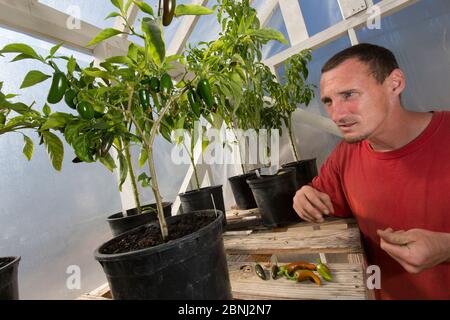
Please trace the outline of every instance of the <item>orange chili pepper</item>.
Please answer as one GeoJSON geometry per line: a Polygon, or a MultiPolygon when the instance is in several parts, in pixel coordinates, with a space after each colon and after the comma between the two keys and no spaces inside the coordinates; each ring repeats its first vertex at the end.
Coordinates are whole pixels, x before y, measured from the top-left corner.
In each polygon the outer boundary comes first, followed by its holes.
{"type": "Polygon", "coordinates": [[[311,271],[309,270],[297,270],[296,272],[295,270],[294,277],[296,278],[297,282],[305,281],[306,280],[311,280],[309,281],[314,282],[318,285],[322,285],[321,284],[320,278],[311,271]]]}

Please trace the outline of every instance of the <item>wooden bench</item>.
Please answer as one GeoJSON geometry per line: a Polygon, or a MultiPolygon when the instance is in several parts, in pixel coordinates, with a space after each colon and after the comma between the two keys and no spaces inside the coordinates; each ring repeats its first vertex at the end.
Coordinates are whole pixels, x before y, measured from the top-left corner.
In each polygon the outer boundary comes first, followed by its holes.
{"type": "MultiPolygon", "coordinates": [[[[263,226],[257,209],[248,210],[232,210],[227,212],[227,227],[224,233],[224,243],[227,255],[233,299],[253,299],[257,300],[270,299],[374,299],[373,291],[367,289],[366,282],[366,274],[367,262],[362,248],[359,230],[354,219],[340,219],[327,217],[324,223],[318,224],[300,222],[286,227],[269,229],[263,226]],[[274,280],[269,277],[270,259],[275,254],[279,264],[300,261],[315,262],[319,258],[328,265],[332,273],[333,281],[329,282],[323,281],[320,286],[306,282],[298,283],[282,278],[274,280]],[[254,271],[254,267],[257,262],[267,269],[267,281],[260,279],[254,271]]],[[[111,299],[111,294],[107,283],[89,293],[82,295],[79,299],[87,300],[102,299],[111,299]]]]}

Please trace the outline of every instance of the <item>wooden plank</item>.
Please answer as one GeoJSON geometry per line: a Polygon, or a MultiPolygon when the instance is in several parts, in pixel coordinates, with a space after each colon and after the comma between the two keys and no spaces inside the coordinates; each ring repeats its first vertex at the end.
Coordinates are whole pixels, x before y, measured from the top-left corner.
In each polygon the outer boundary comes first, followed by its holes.
{"type": "Polygon", "coordinates": [[[341,230],[301,230],[303,231],[291,230],[275,234],[271,233],[252,233],[251,235],[243,237],[224,237],[224,242],[227,253],[232,254],[270,254],[286,252],[305,253],[350,253],[361,252],[360,237],[359,230],[356,228],[341,230]]]}
{"type": "MultiPolygon", "coordinates": [[[[351,253],[353,254],[348,254],[348,259],[349,263],[353,263],[360,264],[364,271],[365,270],[366,270],[368,266],[367,260],[365,254],[361,253],[351,253]]],[[[366,286],[365,285],[366,291],[367,299],[371,300],[375,300],[376,298],[375,291],[372,289],[370,289],[366,286]]],[[[364,277],[364,282],[366,285],[367,281],[367,273],[365,272],[363,273],[364,277]]]]}
{"type": "MultiPolygon", "coordinates": [[[[333,282],[328,282],[324,281],[321,286],[311,283],[306,282],[298,283],[283,278],[266,280],[262,280],[254,273],[254,263],[236,262],[229,262],[229,269],[233,298],[238,299],[254,299],[258,300],[267,299],[324,299],[329,300],[344,299],[361,300],[366,299],[363,270],[360,264],[329,264],[333,277],[333,282]]],[[[267,276],[269,276],[269,271],[267,270],[267,276]]]]}

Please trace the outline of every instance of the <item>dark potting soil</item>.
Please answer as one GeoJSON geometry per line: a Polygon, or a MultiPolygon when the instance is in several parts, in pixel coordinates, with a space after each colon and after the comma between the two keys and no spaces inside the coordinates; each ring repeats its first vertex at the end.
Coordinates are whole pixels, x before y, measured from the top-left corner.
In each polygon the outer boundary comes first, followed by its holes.
{"type": "Polygon", "coordinates": [[[215,220],[215,216],[209,216],[194,214],[189,214],[184,216],[180,219],[168,225],[169,236],[167,241],[163,241],[160,229],[159,222],[152,224],[145,228],[139,229],[131,233],[119,237],[113,241],[112,241],[99,252],[103,254],[115,254],[128,252],[156,246],[163,243],[172,241],[187,235],[191,234],[205,226],[211,223],[215,220]]]}

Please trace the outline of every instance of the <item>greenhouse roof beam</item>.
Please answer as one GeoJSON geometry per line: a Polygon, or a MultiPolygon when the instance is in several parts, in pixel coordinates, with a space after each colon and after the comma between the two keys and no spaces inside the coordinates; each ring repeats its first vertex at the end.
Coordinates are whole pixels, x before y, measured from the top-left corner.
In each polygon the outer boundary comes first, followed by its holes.
{"type": "MultiPolygon", "coordinates": [[[[0,0],[0,24],[13,29],[36,36],[46,38],[58,42],[62,41],[66,44],[75,48],[93,54],[93,48],[86,48],[86,44],[99,33],[102,29],[80,20],[79,29],[68,29],[68,22],[74,17],[33,0],[18,0],[14,1],[6,0],[0,0]]],[[[129,41],[119,37],[115,37],[107,40],[103,45],[110,52],[114,54],[122,54],[127,52],[129,41]]]]}

